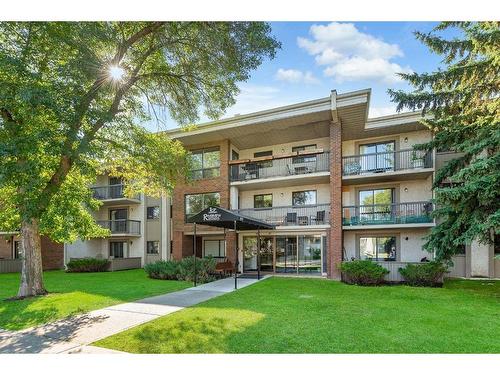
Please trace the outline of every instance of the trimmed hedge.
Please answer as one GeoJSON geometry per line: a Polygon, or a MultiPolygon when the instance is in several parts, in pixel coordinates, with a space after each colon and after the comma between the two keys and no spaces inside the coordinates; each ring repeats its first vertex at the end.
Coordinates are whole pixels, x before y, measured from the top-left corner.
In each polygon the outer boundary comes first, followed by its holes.
{"type": "Polygon", "coordinates": [[[66,268],[67,266],[66,272],[71,272],[75,273],[80,272],[104,272],[108,270],[110,263],[107,259],[87,258],[80,259],[74,259],[67,263],[66,268]]]}
{"type": "Polygon", "coordinates": [[[352,261],[345,261],[341,263],[340,267],[343,277],[343,281],[349,284],[364,285],[379,285],[384,283],[384,276],[388,274],[389,270],[376,263],[369,260],[354,260],[352,261]]]}
{"type": "MultiPolygon", "coordinates": [[[[158,262],[145,265],[144,269],[150,278],[168,280],[176,280],[193,281],[195,273],[194,258],[192,257],[188,257],[181,260],[156,261],[158,262]]],[[[213,281],[215,279],[214,275],[215,271],[216,263],[215,259],[209,257],[207,258],[196,258],[196,274],[197,282],[202,283],[213,281]]]]}
{"type": "Polygon", "coordinates": [[[403,268],[399,268],[399,272],[403,277],[406,284],[413,286],[436,286],[442,284],[442,279],[444,275],[447,271],[447,267],[443,263],[435,261],[425,262],[418,264],[408,264],[403,268]]]}

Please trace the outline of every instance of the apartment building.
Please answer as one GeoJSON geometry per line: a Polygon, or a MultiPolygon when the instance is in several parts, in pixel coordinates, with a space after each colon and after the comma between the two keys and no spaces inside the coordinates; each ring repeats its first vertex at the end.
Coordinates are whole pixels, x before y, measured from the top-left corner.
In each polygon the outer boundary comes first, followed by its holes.
{"type": "MultiPolygon", "coordinates": [[[[65,246],[65,260],[87,256],[110,258],[113,269],[135,268],[159,259],[179,259],[196,253],[197,257],[211,256],[221,259],[239,259],[238,271],[246,273],[260,272],[278,274],[324,276],[339,280],[338,264],[344,259],[372,259],[390,270],[387,280],[400,280],[398,269],[408,263],[432,259],[432,255],[422,249],[424,238],[436,224],[430,215],[433,209],[431,187],[436,170],[455,154],[415,151],[412,146],[432,139],[432,134],[418,122],[420,113],[405,113],[369,119],[370,89],[340,94],[332,91],[329,97],[202,124],[189,133],[179,130],[169,131],[170,136],[181,141],[194,157],[193,182],[178,182],[171,198],[155,199],[141,195],[131,199],[124,196],[122,182],[110,176],[101,176],[93,188],[95,198],[102,199],[103,205],[95,215],[99,223],[111,231],[109,238],[80,241],[65,246]],[[209,206],[217,206],[232,210],[239,214],[272,224],[275,229],[260,231],[261,247],[258,252],[256,231],[233,231],[198,225],[194,250],[194,227],[186,220],[209,206]]],[[[464,253],[455,257],[451,276],[471,276],[500,277],[500,261],[494,259],[495,247],[474,243],[464,247],[464,253]]]]}

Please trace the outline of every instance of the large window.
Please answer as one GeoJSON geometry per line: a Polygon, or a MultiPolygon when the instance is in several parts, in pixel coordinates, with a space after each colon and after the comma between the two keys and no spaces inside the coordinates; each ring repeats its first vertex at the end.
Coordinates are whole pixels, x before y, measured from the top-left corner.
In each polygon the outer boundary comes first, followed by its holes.
{"type": "Polygon", "coordinates": [[[20,259],[22,254],[21,253],[21,246],[20,241],[13,241],[13,258],[16,259],[20,259]]]}
{"type": "MultiPolygon", "coordinates": [[[[301,163],[312,162],[316,162],[316,155],[300,155],[302,156],[297,156],[293,158],[293,163],[301,163]]],[[[316,150],[318,145],[314,144],[310,144],[312,145],[307,145],[294,147],[292,148],[292,152],[306,151],[316,150]]]]}
{"type": "Polygon", "coordinates": [[[360,158],[361,166],[362,170],[366,172],[373,172],[390,170],[394,169],[394,160],[395,142],[393,141],[386,142],[374,143],[369,144],[361,145],[359,147],[360,154],[366,156],[360,158]]]}
{"type": "Polygon", "coordinates": [[[359,191],[359,214],[361,220],[376,221],[392,220],[392,204],[394,201],[394,189],[388,188],[384,189],[377,189],[363,190],[359,191]]]}
{"type": "MultiPolygon", "coordinates": [[[[272,150],[268,150],[270,151],[266,151],[256,152],[254,154],[254,158],[270,156],[274,155],[273,154],[272,150]]],[[[259,162],[259,167],[262,168],[267,168],[272,167],[273,163],[272,159],[267,161],[263,161],[259,162]]]]}
{"type": "Polygon", "coordinates": [[[205,240],[204,243],[204,256],[206,257],[210,256],[219,258],[227,256],[226,255],[225,241],[223,240],[205,240]]]}
{"type": "Polygon", "coordinates": [[[193,151],[192,152],[192,161],[193,165],[192,170],[192,179],[199,179],[217,177],[220,175],[220,152],[219,147],[214,147],[216,148],[211,148],[193,151]]]}
{"type": "Polygon", "coordinates": [[[366,259],[388,261],[395,261],[397,256],[396,249],[396,236],[388,236],[386,237],[360,237],[359,241],[360,259],[366,259]]]}
{"type": "Polygon", "coordinates": [[[128,243],[126,242],[114,242],[114,241],[109,243],[109,253],[110,257],[119,258],[123,258],[127,256],[127,251],[128,243]]]}
{"type": "Polygon", "coordinates": [[[186,195],[185,198],[185,211],[186,217],[192,216],[200,212],[206,208],[210,206],[220,206],[220,193],[217,192],[213,193],[209,193],[186,195]]]}
{"type": "Polygon", "coordinates": [[[271,208],[273,205],[273,198],[272,194],[261,194],[259,195],[254,195],[254,208],[271,208]]]}
{"type": "Polygon", "coordinates": [[[312,205],[316,204],[316,195],[317,195],[315,190],[311,190],[309,191],[303,191],[293,192],[292,195],[292,206],[312,205]]]}
{"type": "Polygon", "coordinates": [[[152,219],[159,219],[160,217],[160,207],[158,206],[149,206],[151,207],[147,207],[147,219],[151,220],[152,219]]]}
{"type": "Polygon", "coordinates": [[[146,250],[147,254],[149,254],[154,255],[159,254],[159,241],[147,241],[147,245],[146,250]]]}

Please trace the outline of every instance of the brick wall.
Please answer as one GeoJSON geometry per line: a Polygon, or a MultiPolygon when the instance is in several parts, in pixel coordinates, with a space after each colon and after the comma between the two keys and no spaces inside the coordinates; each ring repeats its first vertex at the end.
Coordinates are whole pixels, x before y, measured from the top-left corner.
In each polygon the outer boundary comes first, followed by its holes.
{"type": "Polygon", "coordinates": [[[46,270],[60,269],[63,268],[64,258],[64,245],[59,243],[55,243],[48,238],[44,236],[41,237],[42,259],[43,269],[46,270]]]}
{"type": "Polygon", "coordinates": [[[328,278],[336,279],[340,279],[340,274],[338,267],[342,259],[342,212],[342,158],[341,127],[340,123],[332,122],[330,128],[330,202],[331,206],[330,215],[330,221],[331,225],[328,244],[327,269],[328,278]]]}
{"type": "MultiPolygon", "coordinates": [[[[219,192],[221,207],[225,208],[229,208],[229,168],[228,164],[230,149],[228,140],[190,146],[187,149],[194,150],[218,146],[220,150],[221,167],[220,168],[220,176],[215,178],[196,180],[189,184],[183,183],[178,183],[174,190],[172,200],[173,243],[172,255],[174,259],[180,259],[184,257],[192,255],[192,236],[186,236],[183,232],[193,232],[193,224],[185,224],[185,209],[184,198],[186,194],[193,194],[215,192],[219,192]]],[[[216,231],[221,229],[199,225],[197,230],[205,232],[216,231]]]]}

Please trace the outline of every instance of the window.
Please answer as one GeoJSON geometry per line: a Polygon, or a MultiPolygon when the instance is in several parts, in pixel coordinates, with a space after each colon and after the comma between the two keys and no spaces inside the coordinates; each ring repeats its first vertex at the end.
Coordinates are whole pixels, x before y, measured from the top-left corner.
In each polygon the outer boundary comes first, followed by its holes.
{"type": "Polygon", "coordinates": [[[199,194],[185,195],[185,211],[186,217],[192,216],[200,212],[206,208],[210,206],[220,206],[220,193],[216,192],[217,193],[209,193],[199,194]]]}
{"type": "Polygon", "coordinates": [[[200,179],[218,177],[220,174],[220,152],[219,147],[193,151],[191,158],[193,164],[192,173],[192,178],[196,180],[200,179]]]}
{"type": "Polygon", "coordinates": [[[160,217],[160,207],[158,206],[150,206],[152,207],[147,207],[147,219],[159,219],[160,217]]]}
{"type": "MultiPolygon", "coordinates": [[[[269,156],[272,156],[273,154],[272,150],[268,150],[270,151],[266,151],[256,152],[254,154],[254,158],[269,156]]],[[[262,168],[265,168],[272,167],[273,163],[272,160],[267,160],[269,161],[265,161],[259,162],[259,166],[262,168]]]]}
{"type": "Polygon", "coordinates": [[[146,250],[147,254],[159,254],[159,241],[147,241],[147,246],[146,250]]]}
{"type": "Polygon", "coordinates": [[[385,189],[379,189],[363,190],[359,191],[359,214],[361,220],[376,221],[392,220],[392,204],[394,201],[394,189],[387,188],[385,189]]]}
{"type": "Polygon", "coordinates": [[[119,258],[123,258],[127,255],[126,254],[128,243],[126,242],[110,242],[109,245],[109,253],[110,257],[119,258]]]}
{"type": "Polygon", "coordinates": [[[389,170],[394,170],[394,161],[395,141],[384,142],[361,145],[359,147],[360,154],[365,156],[360,157],[361,169],[366,172],[375,172],[389,170]]]}
{"type": "Polygon", "coordinates": [[[396,260],[396,236],[389,236],[387,237],[360,237],[359,242],[360,258],[364,259],[394,261],[396,260]]]}
{"type": "Polygon", "coordinates": [[[231,160],[238,160],[239,158],[239,153],[233,149],[231,151],[231,160]]]}
{"type": "MultiPolygon", "coordinates": [[[[298,156],[294,157],[292,162],[295,164],[296,163],[316,162],[316,155],[306,155],[302,156],[298,156]]],[[[315,150],[317,149],[317,145],[315,144],[310,144],[312,145],[307,145],[294,147],[292,148],[292,152],[315,150]]]]}
{"type": "Polygon", "coordinates": [[[311,190],[309,191],[305,191],[293,192],[292,195],[292,206],[312,205],[316,204],[316,195],[317,195],[315,190],[311,190]]]}
{"type": "Polygon", "coordinates": [[[254,208],[268,208],[272,207],[273,198],[272,194],[261,194],[259,195],[254,195],[254,208]]]}
{"type": "Polygon", "coordinates": [[[13,258],[16,259],[20,259],[22,254],[21,255],[21,250],[20,241],[13,241],[13,258]]]}
{"type": "Polygon", "coordinates": [[[224,240],[205,240],[204,243],[204,257],[212,256],[213,257],[218,257],[218,258],[227,256],[226,255],[225,242],[224,240]]]}

